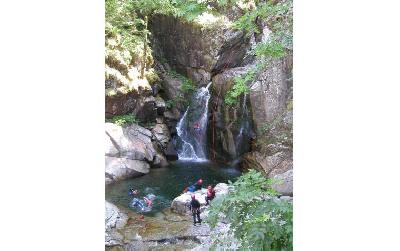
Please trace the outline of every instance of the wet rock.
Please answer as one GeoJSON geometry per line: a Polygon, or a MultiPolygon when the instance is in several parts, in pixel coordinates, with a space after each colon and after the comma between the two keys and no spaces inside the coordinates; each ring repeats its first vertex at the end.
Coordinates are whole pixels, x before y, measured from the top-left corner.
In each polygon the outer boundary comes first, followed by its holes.
{"type": "Polygon", "coordinates": [[[126,214],[122,212],[114,205],[113,204],[106,201],[105,204],[105,246],[108,246],[123,245],[123,238],[124,238],[117,230],[121,229],[126,225],[128,218],[126,214]]]}
{"type": "MultiPolygon", "coordinates": [[[[171,210],[176,213],[183,214],[181,215],[189,214],[189,207],[191,199],[191,196],[194,194],[196,198],[200,203],[201,207],[200,211],[204,211],[206,203],[205,198],[207,193],[207,189],[203,187],[203,189],[193,192],[187,192],[182,194],[174,199],[171,204],[171,210]]],[[[228,185],[224,183],[220,183],[215,186],[216,197],[223,196],[227,195],[229,193],[229,189],[230,189],[228,185]]]]}
{"type": "MultiPolygon", "coordinates": [[[[121,228],[116,228],[117,231],[112,232],[114,240],[111,246],[106,246],[106,250],[190,250],[194,248],[197,250],[209,250],[204,248],[211,242],[211,234],[215,235],[220,233],[221,231],[229,229],[228,225],[223,223],[219,223],[216,229],[212,231],[208,225],[204,222],[200,225],[193,226],[191,215],[174,213],[171,209],[167,209],[150,217],[145,216],[142,220],[139,214],[133,212],[120,209],[118,210],[128,216],[128,221],[123,220],[122,224],[120,224],[121,228]],[[197,249],[202,247],[204,249],[197,249]]],[[[220,183],[215,187],[219,196],[228,193],[228,185],[220,183]]],[[[201,217],[203,220],[207,218],[207,209],[203,207],[206,210],[202,212],[201,217]]],[[[106,232],[110,237],[110,229],[106,232]]]]}
{"type": "Polygon", "coordinates": [[[210,129],[215,130],[214,143],[212,147],[219,159],[223,161],[229,161],[237,158],[250,149],[250,144],[249,139],[252,134],[252,118],[248,108],[249,104],[249,98],[239,97],[237,104],[228,107],[225,103],[225,98],[227,94],[232,88],[235,78],[243,75],[250,69],[250,65],[245,67],[238,67],[226,70],[214,76],[212,80],[213,82],[213,95],[210,102],[212,108],[211,113],[213,124],[210,129]]]}
{"type": "Polygon", "coordinates": [[[172,161],[178,160],[178,154],[175,148],[175,147],[172,142],[169,142],[169,143],[166,150],[164,151],[166,152],[164,152],[167,159],[167,160],[172,161]]]}
{"type": "Polygon", "coordinates": [[[166,167],[170,165],[169,164],[165,156],[162,154],[158,152],[156,153],[158,154],[156,154],[153,162],[151,166],[151,167],[156,168],[166,167]]]}
{"type": "MultiPolygon", "coordinates": [[[[166,209],[161,213],[159,213],[152,217],[147,217],[145,216],[143,220],[139,221],[134,220],[124,228],[121,232],[124,236],[124,239],[127,245],[124,246],[125,250],[141,250],[139,249],[131,249],[140,247],[144,250],[153,250],[153,248],[157,248],[157,250],[183,250],[190,249],[200,244],[200,238],[209,236],[210,232],[208,225],[204,224],[193,226],[190,216],[184,216],[173,213],[170,209],[166,209]]],[[[132,216],[133,219],[138,217],[132,216]]]]}

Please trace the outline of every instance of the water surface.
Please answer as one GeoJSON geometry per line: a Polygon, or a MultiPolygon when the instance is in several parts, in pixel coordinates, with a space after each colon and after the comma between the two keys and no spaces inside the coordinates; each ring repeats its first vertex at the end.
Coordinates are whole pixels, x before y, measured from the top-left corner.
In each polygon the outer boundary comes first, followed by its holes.
{"type": "MultiPolygon", "coordinates": [[[[173,199],[181,194],[184,188],[196,182],[199,178],[203,178],[203,188],[210,184],[215,185],[221,182],[227,183],[229,180],[234,181],[241,174],[238,169],[221,165],[206,161],[200,162],[181,161],[171,162],[170,167],[155,169],[151,169],[149,174],[136,178],[121,181],[106,187],[106,191],[105,195],[107,200],[117,205],[129,208],[133,197],[129,195],[129,188],[140,190],[140,198],[149,193],[156,195],[153,206],[152,211],[145,214],[150,216],[170,206],[173,199]]],[[[133,207],[130,209],[136,211],[133,207]]]]}

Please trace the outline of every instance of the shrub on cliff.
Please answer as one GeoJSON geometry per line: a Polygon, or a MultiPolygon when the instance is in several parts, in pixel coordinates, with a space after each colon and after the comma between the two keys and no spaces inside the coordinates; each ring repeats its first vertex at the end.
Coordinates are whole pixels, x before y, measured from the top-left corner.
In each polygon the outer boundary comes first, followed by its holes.
{"type": "MultiPolygon", "coordinates": [[[[233,183],[233,191],[225,197],[217,198],[212,202],[209,215],[207,221],[213,229],[222,217],[230,223],[230,227],[228,235],[234,236],[240,243],[239,250],[292,250],[293,207],[291,203],[276,198],[277,193],[271,188],[273,181],[264,178],[261,173],[251,169],[249,172],[241,176],[237,181],[233,183]]],[[[230,241],[216,236],[214,246],[224,245],[223,241],[230,241]]]]}
{"type": "Polygon", "coordinates": [[[293,37],[292,33],[293,25],[293,7],[292,0],[283,0],[281,1],[276,1],[256,2],[256,5],[252,8],[246,10],[244,14],[235,20],[233,27],[239,30],[242,30],[249,36],[255,33],[261,33],[259,21],[261,20],[266,23],[271,32],[267,39],[257,44],[252,53],[256,56],[259,61],[258,65],[242,76],[238,77],[234,79],[234,84],[230,90],[226,93],[225,100],[225,105],[232,106],[236,104],[239,96],[248,92],[249,90],[248,85],[253,81],[257,74],[267,67],[271,59],[282,59],[288,52],[292,50],[292,43],[293,37]]]}
{"type": "Polygon", "coordinates": [[[106,119],[106,122],[110,122],[116,124],[120,126],[132,124],[138,124],[139,122],[136,117],[130,114],[125,114],[127,115],[117,115],[113,117],[110,119],[106,119]]]}

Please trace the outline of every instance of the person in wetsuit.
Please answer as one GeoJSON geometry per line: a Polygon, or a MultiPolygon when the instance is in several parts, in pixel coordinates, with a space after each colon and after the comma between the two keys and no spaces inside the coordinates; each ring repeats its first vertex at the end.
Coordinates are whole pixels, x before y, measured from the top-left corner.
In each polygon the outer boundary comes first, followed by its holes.
{"type": "Polygon", "coordinates": [[[202,189],[202,185],[203,181],[202,179],[199,179],[196,183],[186,188],[184,191],[185,192],[189,191],[190,192],[194,192],[198,190],[201,190],[202,189]]]}
{"type": "Polygon", "coordinates": [[[191,197],[191,201],[189,207],[190,211],[191,210],[193,218],[193,224],[195,227],[197,222],[198,223],[201,224],[200,213],[200,202],[196,199],[194,193],[191,197]],[[196,217],[197,217],[197,221],[196,222],[196,217]]]}
{"type": "Polygon", "coordinates": [[[134,188],[130,188],[128,193],[130,193],[128,194],[134,197],[136,197],[139,193],[139,191],[137,190],[132,189],[134,188]]]}
{"type": "Polygon", "coordinates": [[[143,200],[142,200],[137,197],[140,191],[132,189],[129,189],[129,195],[133,196],[133,199],[131,203],[131,206],[136,208],[139,209],[141,210],[139,211],[149,211],[152,209],[153,201],[155,197],[153,194],[148,194],[148,195],[143,197],[143,200]]]}
{"type": "Polygon", "coordinates": [[[215,191],[210,184],[207,189],[207,194],[205,198],[206,202],[206,205],[209,205],[209,201],[210,201],[215,198],[215,191]]]}
{"type": "Polygon", "coordinates": [[[152,200],[145,196],[144,198],[143,196],[143,199],[145,202],[147,206],[147,207],[151,209],[152,208],[152,204],[153,204],[152,200]]]}

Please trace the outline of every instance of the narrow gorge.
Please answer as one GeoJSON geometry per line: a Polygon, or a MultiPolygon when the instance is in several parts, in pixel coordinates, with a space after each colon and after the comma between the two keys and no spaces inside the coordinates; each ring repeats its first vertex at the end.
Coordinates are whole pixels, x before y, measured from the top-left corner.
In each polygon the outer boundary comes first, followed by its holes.
{"type": "Polygon", "coordinates": [[[141,19],[146,20],[144,36],[146,47],[139,43],[136,50],[127,51],[122,36],[114,31],[111,23],[106,23],[105,140],[106,224],[106,249],[111,250],[208,250],[205,243],[210,241],[213,231],[205,224],[198,228],[191,227],[190,219],[173,211],[173,203],[185,187],[201,178],[214,185],[220,184],[217,193],[226,194],[229,188],[221,184],[236,180],[241,174],[253,168],[267,177],[278,181],[272,186],[282,197],[291,200],[293,193],[293,149],[292,145],[293,105],[292,50],[290,45],[276,49],[262,46],[271,44],[278,32],[275,24],[291,15],[291,1],[273,1],[272,6],[281,5],[289,8],[281,12],[273,12],[273,18],[253,18],[253,33],[237,27],[235,21],[246,15],[240,4],[223,10],[210,4],[219,11],[218,15],[206,12],[189,21],[181,17],[153,11],[141,19]],[[132,210],[128,193],[131,187],[157,195],[154,211],[142,220],[139,212],[132,210]],[[269,56],[259,56],[267,51],[269,56]]]}

